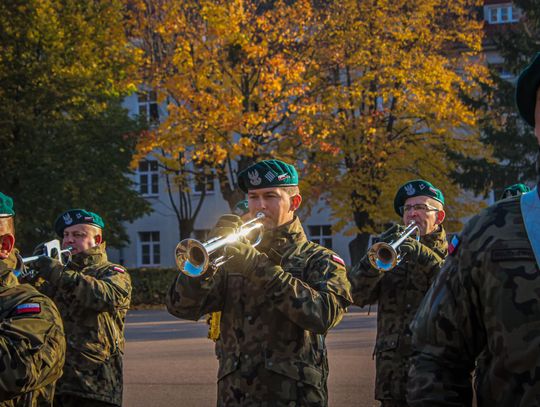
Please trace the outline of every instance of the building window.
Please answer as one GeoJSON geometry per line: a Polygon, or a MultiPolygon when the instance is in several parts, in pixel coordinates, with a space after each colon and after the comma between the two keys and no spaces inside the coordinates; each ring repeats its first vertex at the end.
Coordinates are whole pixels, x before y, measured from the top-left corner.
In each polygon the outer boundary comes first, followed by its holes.
{"type": "Polygon", "coordinates": [[[146,196],[154,196],[158,195],[159,191],[159,179],[158,162],[155,160],[143,160],[139,162],[138,174],[139,178],[139,191],[141,195],[146,196]]]}
{"type": "Polygon", "coordinates": [[[150,232],[139,232],[140,248],[140,262],[141,266],[155,266],[160,265],[161,261],[160,256],[160,232],[154,231],[150,232]]]}
{"type": "Polygon", "coordinates": [[[520,10],[508,2],[504,4],[491,5],[485,7],[486,19],[490,24],[501,24],[518,22],[521,16],[520,10]]]}
{"type": "Polygon", "coordinates": [[[215,191],[215,171],[213,170],[208,174],[206,174],[203,168],[195,166],[195,170],[196,172],[195,176],[194,189],[195,193],[202,193],[206,189],[206,194],[213,194],[215,191]]]}
{"type": "Polygon", "coordinates": [[[329,249],[332,249],[332,234],[331,225],[309,225],[308,228],[309,230],[310,240],[323,246],[329,249]]]}
{"type": "Polygon", "coordinates": [[[151,91],[147,92],[138,92],[138,107],[139,115],[145,118],[150,124],[155,125],[159,123],[159,108],[157,100],[157,95],[155,91],[151,91]]]}

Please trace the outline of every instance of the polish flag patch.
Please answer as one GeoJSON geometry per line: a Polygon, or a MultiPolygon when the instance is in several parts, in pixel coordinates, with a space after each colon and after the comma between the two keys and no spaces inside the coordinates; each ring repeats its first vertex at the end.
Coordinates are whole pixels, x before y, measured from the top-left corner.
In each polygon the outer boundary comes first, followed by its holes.
{"type": "Polygon", "coordinates": [[[15,315],[32,314],[36,314],[41,312],[41,307],[39,303],[26,303],[20,305],[16,307],[15,311],[15,315]]]}
{"type": "Polygon", "coordinates": [[[344,260],[340,257],[336,255],[333,255],[331,256],[334,261],[344,266],[345,266],[345,264],[344,260]]]}
{"type": "Polygon", "coordinates": [[[117,266],[113,266],[112,268],[115,272],[116,271],[120,273],[124,273],[125,271],[125,269],[121,267],[117,266]]]}

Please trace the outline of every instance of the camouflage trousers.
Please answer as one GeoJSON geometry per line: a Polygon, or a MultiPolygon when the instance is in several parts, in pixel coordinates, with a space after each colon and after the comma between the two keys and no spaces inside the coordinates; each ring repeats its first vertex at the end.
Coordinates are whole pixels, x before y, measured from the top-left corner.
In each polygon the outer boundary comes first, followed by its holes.
{"type": "Polygon", "coordinates": [[[54,398],[54,407],[116,407],[116,405],[97,400],[90,399],[68,394],[63,394],[61,395],[56,395],[54,398]]]}
{"type": "Polygon", "coordinates": [[[380,400],[381,404],[381,407],[408,407],[408,404],[405,402],[407,401],[397,400],[380,400]]]}

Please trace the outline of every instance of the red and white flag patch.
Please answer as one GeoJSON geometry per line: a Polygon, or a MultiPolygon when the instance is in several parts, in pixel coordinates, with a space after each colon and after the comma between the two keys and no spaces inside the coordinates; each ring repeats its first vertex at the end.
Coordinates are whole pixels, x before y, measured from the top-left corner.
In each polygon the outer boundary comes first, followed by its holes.
{"type": "Polygon", "coordinates": [[[18,305],[15,310],[15,315],[32,314],[36,314],[41,312],[41,307],[39,303],[26,303],[24,304],[18,305]]]}
{"type": "Polygon", "coordinates": [[[124,273],[126,270],[123,268],[119,266],[113,266],[112,268],[113,270],[118,272],[120,273],[124,273]]]}
{"type": "Polygon", "coordinates": [[[338,256],[333,254],[332,256],[331,256],[334,261],[344,266],[346,266],[345,262],[342,258],[338,256]]]}

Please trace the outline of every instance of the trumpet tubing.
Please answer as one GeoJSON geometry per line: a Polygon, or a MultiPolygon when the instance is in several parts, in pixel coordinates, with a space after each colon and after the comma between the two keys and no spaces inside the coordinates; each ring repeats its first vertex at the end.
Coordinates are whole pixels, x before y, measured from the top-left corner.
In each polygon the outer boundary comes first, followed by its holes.
{"type": "Polygon", "coordinates": [[[229,244],[233,243],[246,236],[250,233],[255,230],[259,231],[257,238],[251,243],[254,247],[259,244],[262,238],[262,230],[263,226],[262,221],[265,215],[262,213],[258,213],[255,218],[243,224],[236,232],[226,236],[222,236],[211,239],[205,242],[201,242],[191,238],[185,239],[178,243],[175,250],[175,258],[176,264],[181,272],[191,277],[197,277],[205,274],[210,266],[218,267],[228,260],[222,255],[217,255],[218,250],[229,244]]]}
{"type": "Polygon", "coordinates": [[[401,260],[401,256],[399,252],[399,247],[411,234],[416,233],[418,239],[419,228],[414,221],[411,221],[397,240],[391,243],[381,242],[377,242],[368,249],[368,259],[373,267],[380,271],[388,271],[394,268],[401,260]]]}

